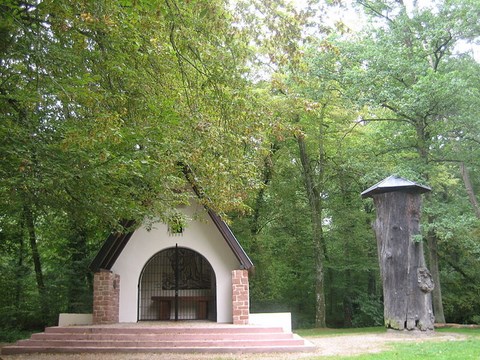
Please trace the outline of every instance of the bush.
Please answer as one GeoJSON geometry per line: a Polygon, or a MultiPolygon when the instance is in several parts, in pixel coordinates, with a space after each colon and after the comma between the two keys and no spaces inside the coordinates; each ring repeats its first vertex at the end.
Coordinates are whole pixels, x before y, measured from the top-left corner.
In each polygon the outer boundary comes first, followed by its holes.
{"type": "Polygon", "coordinates": [[[352,324],[355,327],[361,327],[382,326],[384,322],[383,304],[381,300],[374,296],[369,295],[365,294],[360,294],[354,301],[354,311],[353,315],[352,324]]]}
{"type": "Polygon", "coordinates": [[[12,343],[18,340],[23,339],[29,338],[32,332],[30,331],[22,330],[15,328],[0,328],[0,343],[12,343]]]}

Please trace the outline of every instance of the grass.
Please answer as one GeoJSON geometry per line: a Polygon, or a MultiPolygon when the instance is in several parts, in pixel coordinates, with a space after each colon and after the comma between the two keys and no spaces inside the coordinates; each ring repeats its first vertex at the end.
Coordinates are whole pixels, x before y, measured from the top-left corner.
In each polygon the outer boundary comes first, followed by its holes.
{"type": "MultiPolygon", "coordinates": [[[[293,331],[303,337],[319,337],[324,336],[347,335],[376,334],[385,333],[387,332],[385,327],[367,327],[363,328],[321,328],[301,329],[297,329],[293,331]]],[[[470,336],[480,336],[480,328],[441,328],[434,331],[440,333],[456,333],[465,335],[470,336]]]]}
{"type": "Polygon", "coordinates": [[[478,360],[480,357],[480,338],[474,338],[463,341],[424,342],[420,343],[398,344],[393,345],[393,349],[391,350],[375,354],[367,354],[355,356],[339,357],[313,357],[308,360],[320,359],[323,360],[331,359],[340,360],[388,360],[392,359],[399,360],[460,360],[473,359],[478,360]]]}
{"type": "Polygon", "coordinates": [[[380,333],[384,333],[387,331],[385,327],[366,327],[364,328],[322,328],[302,329],[298,329],[293,331],[299,335],[299,336],[306,337],[332,336],[339,335],[347,335],[380,333]]]}
{"type": "MultiPolygon", "coordinates": [[[[466,340],[452,341],[429,341],[421,342],[393,343],[390,350],[375,354],[367,354],[351,356],[336,356],[332,357],[318,356],[306,358],[305,360],[325,360],[329,359],[342,360],[420,360],[453,360],[480,359],[480,329],[456,328],[445,328],[435,330],[439,333],[455,333],[468,336],[466,340]]],[[[387,331],[382,327],[376,328],[342,329],[303,329],[296,331],[299,335],[307,337],[316,337],[338,335],[338,336],[345,335],[383,333],[387,331]]]]}
{"type": "Polygon", "coordinates": [[[445,333],[455,333],[462,334],[470,336],[480,336],[480,328],[476,328],[472,329],[468,328],[444,328],[440,329],[436,329],[435,331],[440,333],[444,332],[445,333]]]}

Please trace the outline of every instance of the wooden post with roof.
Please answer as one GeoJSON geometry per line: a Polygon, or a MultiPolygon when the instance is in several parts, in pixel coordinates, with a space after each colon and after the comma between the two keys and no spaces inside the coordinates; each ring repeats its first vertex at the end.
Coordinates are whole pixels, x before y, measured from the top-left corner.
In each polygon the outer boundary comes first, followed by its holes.
{"type": "Polygon", "coordinates": [[[431,275],[425,264],[423,249],[423,244],[420,232],[421,194],[430,191],[429,187],[395,176],[390,176],[361,193],[363,198],[372,196],[377,211],[376,220],[373,225],[377,239],[378,255],[383,286],[384,302],[384,321],[387,328],[398,330],[415,330],[428,331],[434,329],[434,317],[432,307],[431,292],[434,287],[431,275]]]}

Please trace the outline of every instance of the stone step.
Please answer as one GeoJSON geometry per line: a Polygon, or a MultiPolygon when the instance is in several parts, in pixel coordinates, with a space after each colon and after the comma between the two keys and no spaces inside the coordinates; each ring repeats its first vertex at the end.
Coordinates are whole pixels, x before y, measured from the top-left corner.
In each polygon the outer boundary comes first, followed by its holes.
{"type": "Polygon", "coordinates": [[[72,326],[58,327],[60,326],[48,327],[45,329],[45,333],[89,333],[96,334],[100,333],[115,334],[119,333],[124,334],[140,334],[144,333],[157,334],[195,334],[199,333],[208,334],[224,334],[233,333],[237,334],[242,333],[282,333],[283,329],[280,327],[267,327],[243,325],[244,326],[226,326],[220,325],[218,326],[212,326],[200,327],[194,326],[190,327],[174,326],[72,326]]]}
{"type": "Polygon", "coordinates": [[[310,344],[298,336],[279,328],[247,326],[196,326],[190,327],[168,326],[86,326],[52,327],[46,328],[44,333],[33,334],[30,339],[18,341],[15,345],[5,346],[2,350],[2,354],[40,353],[123,352],[171,352],[186,353],[199,352],[222,353],[251,352],[293,352],[314,350],[314,346],[310,344]]]}
{"type": "Polygon", "coordinates": [[[10,355],[34,353],[210,353],[214,354],[221,353],[260,353],[297,352],[314,351],[315,347],[311,345],[304,345],[302,346],[274,346],[226,347],[224,346],[214,347],[150,347],[146,348],[142,347],[128,347],[124,348],[120,347],[87,347],[72,347],[58,348],[36,347],[8,346],[2,350],[2,354],[6,355],[10,355]]]}
{"type": "Polygon", "coordinates": [[[293,333],[228,333],[174,333],[157,334],[147,333],[128,334],[122,333],[69,333],[65,332],[63,333],[38,333],[32,334],[31,339],[44,341],[55,340],[112,340],[113,337],[116,340],[155,341],[163,340],[166,341],[176,340],[180,338],[183,340],[252,340],[273,339],[277,340],[282,339],[289,339],[293,338],[293,333]]]}
{"type": "Polygon", "coordinates": [[[113,339],[109,340],[34,340],[30,339],[26,340],[21,340],[17,342],[17,346],[36,347],[73,347],[77,346],[82,347],[121,347],[119,348],[128,347],[218,347],[222,346],[227,347],[246,347],[294,345],[303,345],[305,341],[298,339],[283,339],[277,340],[273,339],[261,340],[232,340],[228,339],[222,340],[184,340],[180,338],[176,340],[136,341],[129,341],[113,339]]]}

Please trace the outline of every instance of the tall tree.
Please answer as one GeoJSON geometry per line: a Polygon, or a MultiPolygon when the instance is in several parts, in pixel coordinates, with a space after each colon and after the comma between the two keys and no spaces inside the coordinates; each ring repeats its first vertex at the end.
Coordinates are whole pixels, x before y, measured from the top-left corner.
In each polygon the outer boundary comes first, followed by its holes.
{"type": "MultiPolygon", "coordinates": [[[[260,139],[265,129],[257,114],[259,110],[246,78],[247,62],[251,55],[247,34],[237,27],[225,3],[221,1],[198,1],[194,3],[179,1],[74,1],[63,3],[54,1],[26,2],[13,0],[1,3],[0,77],[1,197],[6,200],[5,215],[0,221],[23,227],[24,244],[29,244],[41,300],[52,284],[46,275],[45,261],[52,261],[53,253],[65,250],[70,279],[84,280],[76,284],[88,290],[87,262],[105,232],[118,225],[120,219],[166,219],[171,209],[186,200],[183,167],[188,164],[205,193],[205,201],[220,213],[241,207],[246,194],[245,188],[257,186],[256,160],[264,144],[260,139]]],[[[78,289],[72,282],[66,285],[71,310],[78,289]]]]}
{"type": "MultiPolygon", "coordinates": [[[[472,1],[439,1],[423,6],[416,1],[410,9],[404,2],[386,1],[360,1],[372,18],[375,26],[367,31],[361,41],[356,38],[354,47],[346,53],[345,63],[355,64],[346,78],[355,85],[350,88],[352,97],[362,106],[367,105],[376,110],[362,118],[367,123],[389,122],[393,125],[384,127],[382,131],[389,131],[383,136],[390,136],[389,141],[409,159],[408,168],[434,188],[442,186],[438,182],[445,168],[437,165],[442,156],[438,150],[458,127],[458,119],[465,116],[478,99],[469,89],[474,88],[470,72],[464,69],[465,61],[475,68],[474,61],[466,54],[458,54],[457,47],[460,42],[473,40],[480,35],[478,24],[469,20],[480,10],[477,3],[472,1]],[[416,154],[414,158],[409,150],[414,150],[416,154]]],[[[435,224],[440,220],[430,215],[427,236],[431,271],[436,285],[433,296],[436,322],[444,322],[437,249],[438,235],[435,224]]]]}

